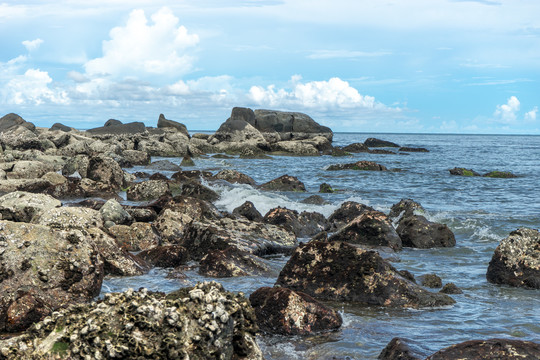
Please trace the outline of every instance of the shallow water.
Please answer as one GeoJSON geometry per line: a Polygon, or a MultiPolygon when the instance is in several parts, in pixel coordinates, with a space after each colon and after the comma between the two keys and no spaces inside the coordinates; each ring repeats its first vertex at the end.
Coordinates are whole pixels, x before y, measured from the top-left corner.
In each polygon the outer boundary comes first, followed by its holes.
{"type": "MultiPolygon", "coordinates": [[[[519,289],[489,284],[484,277],[494,250],[500,240],[519,227],[539,228],[540,224],[540,202],[538,196],[540,169],[540,136],[421,135],[399,134],[339,134],[334,135],[334,145],[345,145],[374,137],[395,142],[403,146],[426,147],[430,152],[401,155],[355,154],[351,157],[275,157],[271,160],[221,159],[195,159],[196,168],[214,171],[226,168],[236,169],[251,176],[260,184],[285,174],[296,176],[305,183],[308,193],[277,193],[261,192],[248,186],[212,185],[222,195],[217,204],[221,209],[230,211],[247,200],[252,201],[262,214],[276,206],[320,212],[328,217],[343,201],[352,200],[367,204],[385,212],[402,198],[411,198],[423,205],[430,220],[448,224],[456,236],[457,245],[453,248],[422,250],[406,249],[391,256],[395,268],[408,270],[417,276],[428,273],[437,273],[445,283],[454,282],[464,291],[462,295],[452,295],[457,302],[454,306],[442,309],[418,310],[391,309],[336,303],[330,305],[342,312],[345,324],[338,332],[306,338],[264,336],[259,341],[266,359],[323,359],[327,358],[374,359],[393,337],[400,336],[414,340],[427,355],[452,344],[466,340],[497,337],[540,341],[540,291],[519,289]],[[401,172],[324,171],[329,164],[354,162],[359,160],[371,160],[391,168],[400,168],[401,172]],[[451,176],[447,170],[454,167],[465,167],[483,173],[495,170],[510,171],[519,176],[515,179],[472,178],[451,176]],[[317,192],[322,181],[341,191],[331,194],[321,194],[330,204],[321,206],[298,203],[304,198],[317,192]]],[[[171,291],[181,286],[189,286],[208,278],[200,277],[195,270],[186,270],[187,279],[175,280],[166,279],[167,270],[157,269],[146,275],[130,278],[109,278],[104,282],[103,292],[118,291],[128,288],[147,287],[152,290],[171,291]]],[[[220,279],[227,290],[250,293],[262,286],[272,286],[286,257],[267,259],[275,271],[274,276],[220,279]]],[[[168,159],[179,164],[182,159],[168,159]]]]}

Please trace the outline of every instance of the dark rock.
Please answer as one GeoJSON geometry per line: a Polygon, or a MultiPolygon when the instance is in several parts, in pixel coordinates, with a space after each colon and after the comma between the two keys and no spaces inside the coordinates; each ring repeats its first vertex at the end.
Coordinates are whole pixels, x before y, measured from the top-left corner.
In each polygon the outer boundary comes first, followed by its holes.
{"type": "Polygon", "coordinates": [[[120,189],[124,184],[124,174],[122,169],[118,163],[110,157],[102,156],[96,156],[89,159],[87,174],[87,177],[92,180],[103,183],[110,187],[112,189],[120,189]]]}
{"type": "Polygon", "coordinates": [[[163,196],[170,195],[170,191],[168,183],[164,181],[160,180],[150,180],[137,183],[132,186],[127,190],[126,195],[128,200],[140,201],[145,200],[154,200],[159,198],[163,196]]]}
{"type": "Polygon", "coordinates": [[[444,224],[434,223],[427,220],[424,216],[418,215],[413,215],[401,220],[396,231],[401,238],[403,247],[423,248],[424,249],[436,247],[453,247],[456,243],[454,235],[450,229],[444,224]]]}
{"type": "Polygon", "coordinates": [[[67,126],[60,123],[54,123],[49,130],[50,131],[56,131],[69,132],[73,130],[73,128],[67,126]]]}
{"type": "Polygon", "coordinates": [[[130,251],[138,251],[145,250],[158,245],[161,243],[161,239],[151,224],[142,222],[135,222],[129,226],[125,225],[114,225],[108,228],[107,230],[110,235],[114,237],[118,245],[123,249],[130,251]]]}
{"type": "Polygon", "coordinates": [[[434,274],[427,274],[420,276],[421,283],[421,285],[430,288],[441,288],[442,286],[442,281],[440,277],[438,275],[434,274]]]}
{"type": "Polygon", "coordinates": [[[348,242],[354,244],[370,246],[383,246],[392,248],[394,250],[401,250],[402,246],[401,240],[391,223],[385,214],[377,211],[366,212],[354,219],[343,227],[333,235],[329,237],[328,241],[339,241],[348,242]]]}
{"type": "Polygon", "coordinates": [[[399,274],[406,279],[407,279],[415,283],[416,283],[416,280],[413,274],[407,270],[402,270],[398,271],[399,274]]]}
{"type": "Polygon", "coordinates": [[[180,165],[186,167],[193,167],[196,165],[191,157],[186,155],[187,156],[184,156],[180,165]]]}
{"type": "Polygon", "coordinates": [[[388,169],[384,166],[371,161],[359,161],[355,163],[344,164],[340,164],[330,165],[326,170],[330,171],[345,170],[353,170],[376,171],[387,171],[388,169]]]}
{"type": "Polygon", "coordinates": [[[213,177],[212,173],[208,171],[194,170],[189,170],[185,171],[179,171],[175,173],[171,176],[171,179],[178,182],[182,182],[187,180],[196,179],[194,180],[205,179],[209,179],[213,177]]]}
{"type": "Polygon", "coordinates": [[[277,287],[273,288],[267,287],[263,287],[256,290],[250,297],[250,302],[254,309],[257,319],[257,323],[261,331],[272,334],[287,335],[310,335],[321,332],[336,330],[342,325],[342,319],[338,312],[324,305],[307,294],[300,292],[296,292],[290,289],[277,287]]]}
{"type": "Polygon", "coordinates": [[[463,292],[462,290],[453,283],[448,283],[443,286],[443,287],[439,292],[447,294],[462,294],[463,292]]]}
{"type": "Polygon", "coordinates": [[[377,359],[380,360],[420,360],[425,357],[421,354],[420,354],[414,349],[410,346],[411,340],[394,337],[389,343],[382,351],[379,355],[377,359]]]}
{"type": "Polygon", "coordinates": [[[336,157],[351,156],[351,153],[344,150],[340,148],[336,147],[335,147],[333,148],[332,149],[330,155],[336,157]]]}
{"type": "Polygon", "coordinates": [[[141,251],[138,255],[140,257],[146,261],[150,264],[155,267],[160,267],[165,268],[176,267],[180,265],[186,264],[189,259],[189,255],[187,251],[184,247],[177,245],[165,245],[161,246],[158,246],[141,251]]]}
{"type": "Polygon", "coordinates": [[[158,128],[173,128],[180,132],[189,138],[190,138],[190,136],[186,126],[184,124],[171,120],[166,119],[164,115],[160,113],[157,125],[158,128]]]}
{"type": "Polygon", "coordinates": [[[325,217],[322,214],[314,212],[303,212],[299,214],[297,211],[279,207],[269,210],[268,212],[264,217],[263,221],[270,224],[281,226],[288,230],[293,232],[298,237],[310,237],[320,232],[328,229],[329,224],[325,217]]]}
{"type": "Polygon", "coordinates": [[[134,222],[151,222],[155,221],[158,215],[154,209],[150,208],[127,208],[126,210],[130,215],[133,218],[134,222]]]}
{"type": "Polygon", "coordinates": [[[326,231],[321,231],[321,232],[312,237],[313,238],[309,241],[316,241],[327,242],[328,240],[328,232],[326,231]]]}
{"type": "Polygon", "coordinates": [[[369,152],[369,147],[362,143],[354,143],[343,147],[343,150],[348,152],[353,153],[369,152]]]}
{"type": "Polygon", "coordinates": [[[263,190],[278,191],[286,191],[305,192],[306,190],[304,184],[300,181],[299,181],[297,177],[286,175],[280,177],[263,184],[259,187],[263,190]]]}
{"type": "Polygon", "coordinates": [[[475,171],[470,169],[460,168],[455,167],[455,168],[449,170],[449,171],[451,175],[462,176],[480,176],[482,175],[475,171]]]}
{"type": "Polygon", "coordinates": [[[518,177],[514,174],[510,172],[504,171],[491,171],[491,172],[484,174],[483,177],[496,178],[516,178],[518,177]]]}
{"type": "Polygon", "coordinates": [[[429,152],[429,150],[425,148],[407,147],[400,147],[399,150],[401,152],[429,152]]]}
{"type": "Polygon", "coordinates": [[[321,183],[319,189],[319,193],[333,193],[334,191],[330,185],[326,183],[321,183]]]}
{"type": "Polygon", "coordinates": [[[181,190],[180,194],[184,196],[188,196],[211,202],[215,201],[219,199],[219,195],[213,190],[208,187],[201,184],[195,181],[189,181],[181,184],[181,190]]]}
{"type": "Polygon", "coordinates": [[[312,195],[302,200],[301,202],[305,204],[320,205],[322,205],[326,203],[326,201],[321,196],[317,195],[312,195]]]}
{"type": "Polygon", "coordinates": [[[411,199],[401,199],[399,203],[394,204],[391,208],[389,215],[389,218],[400,221],[405,218],[415,215],[415,211],[418,212],[425,212],[424,208],[418,203],[411,199]]]}
{"type": "Polygon", "coordinates": [[[504,284],[516,287],[520,287],[536,289],[540,289],[540,234],[537,229],[521,228],[510,233],[508,237],[502,240],[495,250],[488,267],[486,276],[488,281],[495,284],[504,284]]]}
{"type": "Polygon", "coordinates": [[[306,244],[300,244],[296,249],[278,277],[276,284],[297,291],[302,291],[320,300],[351,301],[371,305],[412,308],[435,307],[455,304],[454,300],[448,296],[443,294],[432,293],[404,278],[385,260],[375,251],[363,250],[347,243],[334,241],[336,242],[310,242],[306,244]]]}
{"type": "Polygon", "coordinates": [[[225,169],[218,172],[213,178],[227,181],[232,184],[236,183],[240,184],[244,184],[255,185],[254,179],[249,176],[238,171],[229,169],[225,169]]]}
{"type": "Polygon", "coordinates": [[[152,292],[142,289],[138,291],[129,290],[123,293],[105,294],[103,299],[97,302],[77,306],[53,315],[16,340],[12,345],[1,350],[6,359],[46,359],[53,358],[80,359],[141,359],[145,358],[162,359],[244,359],[263,360],[262,352],[256,342],[257,327],[255,314],[248,300],[242,295],[225,291],[220,283],[211,282],[198,284],[194,287],[183,288],[172,293],[152,292]],[[207,309],[213,309],[213,315],[207,317],[207,309]]]}
{"type": "Polygon", "coordinates": [[[376,138],[369,138],[365,140],[364,144],[368,147],[395,147],[399,148],[400,146],[392,142],[378,139],[376,138]]]}
{"type": "Polygon", "coordinates": [[[270,272],[268,266],[258,257],[247,252],[242,251],[235,247],[229,247],[224,250],[212,250],[200,260],[199,274],[219,278],[260,275],[263,273],[270,272]]]}
{"type": "Polygon", "coordinates": [[[390,155],[394,155],[398,154],[396,152],[384,149],[372,149],[368,151],[370,152],[368,153],[375,154],[390,155]]]}
{"type": "Polygon", "coordinates": [[[130,122],[132,123],[122,124],[113,123],[108,126],[99,127],[91,129],[85,131],[93,135],[121,135],[125,134],[128,135],[144,133],[146,130],[144,123],[140,122],[130,122]]]}
{"type": "Polygon", "coordinates": [[[233,210],[232,214],[238,217],[239,216],[244,217],[249,220],[252,221],[262,222],[263,221],[263,217],[261,213],[257,210],[252,202],[248,201],[246,201],[246,202],[233,210]]]}
{"type": "Polygon", "coordinates": [[[168,160],[159,160],[151,163],[145,168],[157,171],[181,171],[181,167],[176,164],[175,164],[168,160]]]}
{"type": "Polygon", "coordinates": [[[166,182],[170,179],[165,175],[158,172],[149,176],[148,179],[151,180],[166,182]]]}
{"type": "Polygon", "coordinates": [[[18,126],[22,126],[26,128],[31,131],[35,131],[35,126],[32,122],[28,122],[18,115],[13,113],[10,113],[0,118],[0,132],[4,132],[10,129],[14,128],[18,126]]]}
{"type": "Polygon", "coordinates": [[[113,126],[122,125],[124,124],[120,121],[115,119],[110,119],[105,122],[104,127],[108,127],[113,126]]]}
{"type": "Polygon", "coordinates": [[[328,219],[331,224],[333,230],[339,229],[355,219],[361,215],[366,212],[375,211],[372,207],[352,201],[347,201],[341,204],[339,209],[335,210],[333,214],[328,219]]]}
{"type": "Polygon", "coordinates": [[[444,360],[467,359],[484,359],[525,360],[533,360],[540,359],[540,344],[528,341],[505,339],[491,339],[487,340],[473,340],[460,343],[441,350],[434,354],[426,358],[426,360],[444,360]]]}

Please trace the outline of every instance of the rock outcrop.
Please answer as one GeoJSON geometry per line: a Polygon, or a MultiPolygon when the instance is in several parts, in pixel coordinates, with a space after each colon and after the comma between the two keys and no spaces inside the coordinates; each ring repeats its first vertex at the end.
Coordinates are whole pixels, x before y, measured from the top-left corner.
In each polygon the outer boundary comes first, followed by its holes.
{"type": "Polygon", "coordinates": [[[305,192],[306,190],[305,185],[296,177],[287,175],[283,175],[280,177],[272,180],[259,186],[262,190],[279,191],[286,191],[305,192]]]}
{"type": "Polygon", "coordinates": [[[331,165],[325,169],[329,171],[346,170],[353,170],[376,171],[387,171],[388,169],[384,166],[371,161],[359,161],[355,163],[339,164],[331,165]]]}
{"type": "Polygon", "coordinates": [[[456,242],[454,234],[445,224],[435,223],[428,220],[423,215],[413,215],[402,219],[401,219],[396,230],[401,239],[403,247],[424,248],[422,249],[437,247],[451,247],[455,246],[456,242]]]}

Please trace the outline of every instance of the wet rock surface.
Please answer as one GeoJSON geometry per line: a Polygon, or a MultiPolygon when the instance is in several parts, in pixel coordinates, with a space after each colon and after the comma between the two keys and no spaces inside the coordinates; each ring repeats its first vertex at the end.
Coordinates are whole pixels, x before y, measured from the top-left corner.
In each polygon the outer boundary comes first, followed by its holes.
{"type": "Polygon", "coordinates": [[[235,247],[229,247],[224,250],[212,250],[205,255],[200,261],[199,274],[207,276],[219,278],[245,276],[250,276],[259,275],[271,271],[262,259],[248,252],[242,251],[235,247]]]}
{"type": "Polygon", "coordinates": [[[344,226],[358,217],[367,212],[374,211],[376,210],[371,207],[357,202],[351,201],[347,201],[342,203],[340,207],[332,213],[332,214],[328,219],[331,224],[332,229],[336,230],[344,226]]]}
{"type": "Polygon", "coordinates": [[[284,175],[280,177],[263,184],[259,187],[263,190],[280,191],[284,191],[305,192],[306,190],[305,186],[297,177],[286,175],[284,175]]]}
{"type": "Polygon", "coordinates": [[[454,233],[444,224],[434,223],[427,220],[424,216],[418,215],[412,215],[401,220],[396,230],[401,239],[402,243],[404,247],[423,248],[423,249],[437,247],[453,247],[456,243],[454,233]]]}
{"type": "Polygon", "coordinates": [[[451,346],[427,357],[426,360],[443,360],[466,359],[490,359],[525,360],[531,360],[540,358],[540,344],[528,341],[505,339],[490,339],[488,340],[474,340],[468,341],[451,346]]]}
{"type": "Polygon", "coordinates": [[[306,212],[306,211],[299,213],[297,211],[279,207],[278,208],[272,209],[264,216],[263,221],[266,223],[280,226],[294,233],[298,237],[310,237],[320,232],[328,229],[329,224],[325,217],[322,214],[314,212],[306,212]]]}
{"type": "Polygon", "coordinates": [[[387,171],[388,169],[384,166],[371,161],[366,161],[362,160],[354,163],[342,164],[330,165],[326,170],[330,171],[347,170],[353,170],[374,171],[387,171]]]}
{"type": "Polygon", "coordinates": [[[369,138],[364,141],[364,145],[368,147],[395,147],[399,148],[400,147],[398,144],[388,141],[375,138],[369,138]]]}
{"type": "Polygon", "coordinates": [[[263,221],[263,217],[261,213],[257,210],[252,202],[248,201],[245,202],[245,203],[238,207],[233,210],[232,214],[239,217],[243,217],[249,220],[254,221],[261,222],[263,221]]]}

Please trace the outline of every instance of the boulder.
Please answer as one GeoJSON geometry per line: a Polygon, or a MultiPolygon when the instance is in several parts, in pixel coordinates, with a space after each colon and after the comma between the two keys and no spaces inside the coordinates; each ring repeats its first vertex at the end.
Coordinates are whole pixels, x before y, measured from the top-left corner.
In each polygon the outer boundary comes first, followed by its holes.
{"type": "Polygon", "coordinates": [[[434,274],[426,274],[424,275],[419,277],[419,278],[421,282],[422,286],[430,288],[441,288],[442,286],[442,281],[441,279],[438,275],[434,274]]]}
{"type": "Polygon", "coordinates": [[[127,224],[131,223],[132,219],[131,215],[125,210],[119,202],[113,199],[109,199],[99,210],[101,215],[104,222],[108,221],[112,221],[114,223],[119,225],[123,224],[127,224]]]}
{"type": "Polygon", "coordinates": [[[189,259],[189,255],[187,251],[184,247],[177,245],[165,245],[161,246],[156,246],[142,251],[137,255],[148,263],[155,267],[170,268],[177,267],[181,265],[186,264],[189,259]]]}
{"type": "Polygon", "coordinates": [[[189,138],[190,136],[188,132],[187,128],[184,124],[171,120],[166,119],[164,115],[160,113],[157,125],[158,128],[172,128],[180,132],[189,138]]]}
{"type": "Polygon", "coordinates": [[[181,171],[181,167],[176,164],[173,163],[169,160],[160,160],[152,162],[145,168],[157,171],[173,171],[178,172],[176,171],[181,171]]]}
{"type": "Polygon", "coordinates": [[[233,210],[232,214],[238,217],[243,217],[251,221],[261,222],[263,221],[263,217],[261,213],[257,210],[252,202],[248,201],[246,201],[246,202],[233,210]]]}
{"type": "Polygon", "coordinates": [[[453,283],[452,282],[450,283],[445,284],[439,292],[441,293],[448,294],[462,294],[463,292],[458,286],[453,283]]]}
{"type": "Polygon", "coordinates": [[[411,346],[412,341],[411,340],[395,337],[390,341],[386,347],[382,350],[377,359],[380,360],[421,360],[424,358],[423,353],[419,352],[415,347],[411,346]]]}
{"type": "Polygon", "coordinates": [[[305,293],[295,291],[285,288],[277,287],[273,288],[269,287],[262,287],[253,292],[250,297],[250,302],[255,312],[257,323],[261,331],[272,334],[284,335],[288,336],[295,335],[311,335],[322,332],[336,330],[342,325],[342,318],[338,312],[326,306],[305,293]]]}
{"type": "Polygon", "coordinates": [[[170,195],[170,189],[168,183],[164,181],[160,180],[150,180],[137,183],[132,186],[127,190],[126,195],[128,200],[140,201],[147,200],[154,200],[159,198],[162,196],[170,195]]]}
{"type": "Polygon", "coordinates": [[[157,232],[153,227],[152,224],[141,222],[135,222],[129,226],[125,225],[114,225],[108,228],[107,230],[111,236],[113,236],[120,247],[128,251],[138,251],[145,250],[160,244],[161,239],[157,232]]]}
{"type": "Polygon", "coordinates": [[[74,129],[63,124],[59,123],[55,123],[50,127],[49,131],[55,131],[70,132],[74,129]]]}
{"type": "Polygon", "coordinates": [[[516,178],[518,177],[514,174],[510,172],[506,171],[492,171],[481,176],[484,176],[482,177],[497,178],[516,178]]]}
{"type": "Polygon", "coordinates": [[[29,222],[36,216],[40,214],[49,212],[51,209],[60,207],[62,202],[48,195],[40,194],[35,194],[27,192],[16,191],[7,194],[0,197],[0,218],[4,220],[9,220],[17,222],[29,222]]]}
{"type": "Polygon", "coordinates": [[[39,161],[20,161],[20,160],[13,163],[5,163],[1,164],[1,168],[6,172],[6,179],[35,179],[40,178],[47,173],[58,170],[51,164],[39,161]]]}
{"type": "Polygon", "coordinates": [[[403,247],[409,247],[426,249],[436,247],[453,247],[456,243],[453,232],[445,224],[435,223],[428,220],[423,216],[419,215],[412,215],[401,220],[396,230],[402,241],[403,247]]]}
{"type": "Polygon", "coordinates": [[[204,256],[200,260],[199,274],[206,276],[219,278],[260,275],[270,271],[269,267],[262,261],[262,259],[250,253],[242,251],[235,247],[229,247],[224,250],[215,249],[210,251],[204,256]]]}
{"type": "Polygon", "coordinates": [[[486,276],[488,281],[495,284],[503,284],[518,287],[540,289],[540,234],[538,230],[526,228],[520,228],[508,234],[510,235],[502,240],[495,250],[488,267],[486,276]]]}
{"type": "Polygon", "coordinates": [[[359,203],[352,201],[347,201],[342,203],[340,207],[332,213],[332,214],[328,219],[331,224],[331,228],[334,230],[341,228],[358,217],[367,212],[374,211],[376,210],[369,206],[359,203]]]}
{"type": "Polygon", "coordinates": [[[62,169],[62,175],[67,176],[82,178],[86,178],[88,174],[88,168],[90,161],[89,157],[85,155],[76,155],[68,158],[62,169]]]}
{"type": "Polygon", "coordinates": [[[352,170],[375,171],[387,171],[388,169],[384,166],[371,161],[359,161],[355,163],[340,164],[331,165],[325,169],[329,171],[348,170],[352,170]]]}
{"type": "Polygon", "coordinates": [[[350,301],[370,305],[378,305],[392,307],[417,308],[448,306],[456,302],[447,295],[430,292],[401,276],[398,271],[379,255],[376,251],[363,250],[345,242],[323,242],[313,241],[306,244],[300,244],[296,249],[278,277],[276,284],[297,291],[302,291],[320,300],[343,301],[350,301]]]}
{"type": "Polygon", "coordinates": [[[99,127],[86,130],[86,132],[92,135],[129,135],[138,134],[146,132],[146,128],[143,122],[134,122],[123,124],[120,121],[110,122],[110,119],[103,127],[99,127]]]}
{"type": "Polygon", "coordinates": [[[66,184],[68,180],[62,175],[56,172],[48,172],[41,177],[41,179],[49,182],[52,186],[56,186],[64,184],[66,184]]]}
{"type": "Polygon", "coordinates": [[[123,150],[122,155],[124,162],[128,163],[133,166],[143,165],[147,165],[150,164],[150,156],[145,152],[137,150],[123,150]]]}
{"type": "Polygon", "coordinates": [[[326,202],[323,197],[322,197],[319,195],[312,195],[302,200],[301,203],[315,205],[321,205],[326,204],[326,202]]]}
{"type": "Polygon", "coordinates": [[[0,142],[5,149],[19,150],[23,151],[28,150],[35,150],[44,151],[45,149],[41,140],[37,136],[34,132],[25,127],[21,126],[16,126],[0,132],[0,142]]]}
{"type": "Polygon", "coordinates": [[[369,138],[364,141],[364,145],[368,147],[394,147],[398,148],[401,147],[397,144],[392,142],[379,139],[375,138],[369,138]]]}
{"type": "Polygon", "coordinates": [[[306,190],[305,185],[300,181],[299,181],[297,177],[287,175],[283,175],[280,177],[275,179],[261,185],[260,186],[261,190],[280,191],[284,191],[305,192],[306,190]]]}
{"type": "Polygon", "coordinates": [[[134,222],[151,222],[155,221],[158,215],[154,209],[150,208],[138,208],[134,207],[136,208],[127,208],[126,210],[130,215],[132,217],[134,222]]]}
{"type": "Polygon", "coordinates": [[[347,224],[334,234],[329,237],[328,241],[341,241],[359,245],[370,246],[382,246],[389,247],[396,251],[402,249],[402,241],[386,215],[377,211],[370,211],[362,214],[347,224]]]}
{"type": "Polygon", "coordinates": [[[219,195],[215,191],[204,185],[203,185],[196,181],[187,181],[182,183],[180,189],[180,195],[190,197],[192,197],[206,201],[213,202],[219,199],[219,195]]]}
{"type": "Polygon", "coordinates": [[[315,145],[307,141],[299,140],[289,140],[287,141],[282,141],[272,144],[271,148],[273,153],[277,155],[285,155],[308,156],[319,156],[320,152],[315,145]]]}
{"type": "Polygon", "coordinates": [[[351,153],[346,151],[339,147],[333,147],[331,150],[330,155],[334,157],[340,157],[349,156],[353,155],[351,153]]]}
{"type": "Polygon", "coordinates": [[[19,191],[36,193],[40,193],[44,192],[53,185],[50,182],[44,179],[10,179],[8,180],[0,180],[0,193],[9,193],[15,191],[19,191]]]}
{"type": "Polygon", "coordinates": [[[354,153],[369,152],[369,147],[362,143],[353,143],[342,148],[342,150],[347,152],[354,153]]]}
{"type": "Polygon", "coordinates": [[[242,184],[255,185],[255,181],[249,176],[238,171],[230,169],[226,169],[218,172],[214,177],[216,179],[223,180],[227,181],[232,184],[242,184]]]}
{"type": "Polygon", "coordinates": [[[103,260],[94,247],[90,237],[81,230],[73,229],[65,230],[53,229],[47,226],[6,221],[0,221],[0,231],[2,235],[0,242],[0,319],[0,332],[16,332],[21,331],[53,312],[72,303],[88,301],[99,294],[104,274],[103,260]]]}
{"type": "Polygon", "coordinates": [[[105,294],[102,300],[88,304],[83,304],[54,314],[38,324],[30,331],[19,338],[10,346],[3,349],[1,355],[7,359],[40,359],[61,357],[68,359],[141,359],[145,358],[162,359],[241,359],[263,360],[262,353],[256,341],[257,328],[255,315],[249,301],[242,295],[225,291],[222,285],[214,282],[196,284],[195,287],[183,288],[168,294],[161,292],[152,292],[142,289],[138,291],[128,290],[123,293],[113,293],[105,294]]]}
{"type": "Polygon", "coordinates": [[[298,237],[310,237],[329,228],[329,224],[325,217],[322,214],[314,212],[306,212],[298,213],[297,211],[279,207],[270,210],[265,215],[263,221],[266,223],[280,226],[294,233],[298,237]]]}
{"type": "Polygon", "coordinates": [[[333,193],[334,191],[330,185],[326,183],[321,183],[319,187],[319,193],[333,193]]]}
{"type": "Polygon", "coordinates": [[[110,119],[105,122],[104,127],[108,127],[121,125],[123,124],[122,121],[120,121],[116,119],[110,119]]]}
{"type": "Polygon", "coordinates": [[[33,131],[35,130],[35,126],[32,122],[28,122],[18,115],[13,113],[10,113],[0,118],[0,133],[8,130],[18,126],[21,126],[33,131]]]}
{"type": "Polygon", "coordinates": [[[183,213],[179,212],[169,209],[164,209],[159,215],[154,222],[154,226],[159,235],[165,243],[177,243],[183,236],[186,226],[194,220],[194,217],[190,214],[183,213]]]}
{"type": "Polygon", "coordinates": [[[260,145],[266,147],[268,146],[266,141],[262,134],[253,126],[244,120],[231,117],[219,127],[219,129],[209,139],[210,144],[218,146],[222,150],[227,150],[231,152],[239,152],[243,149],[248,148],[253,148],[257,149],[260,145]]]}
{"type": "Polygon", "coordinates": [[[418,203],[411,199],[401,199],[400,201],[392,206],[389,214],[389,218],[398,222],[403,219],[421,213],[425,212],[424,208],[418,203]]]}
{"type": "Polygon", "coordinates": [[[481,176],[481,174],[471,169],[459,168],[455,167],[455,168],[449,170],[449,171],[451,175],[460,176],[481,176]]]}
{"type": "Polygon", "coordinates": [[[508,339],[489,339],[487,340],[473,340],[460,343],[441,350],[426,358],[426,360],[443,360],[466,359],[489,359],[520,360],[532,360],[540,358],[540,344],[528,341],[508,339]]]}
{"type": "Polygon", "coordinates": [[[89,159],[87,174],[88,178],[94,181],[103,183],[112,189],[120,189],[124,184],[124,172],[118,163],[110,157],[102,156],[96,156],[89,159]]]}
{"type": "Polygon", "coordinates": [[[194,170],[188,170],[186,171],[179,171],[175,173],[171,176],[171,179],[177,182],[183,182],[187,180],[195,180],[208,179],[212,179],[213,177],[212,173],[208,171],[194,170]]]}
{"type": "Polygon", "coordinates": [[[99,211],[83,207],[57,207],[55,208],[51,208],[34,216],[32,222],[37,224],[44,225],[54,228],[67,229],[77,229],[84,231],[92,227],[96,227],[100,228],[103,227],[103,219],[99,211]]]}

